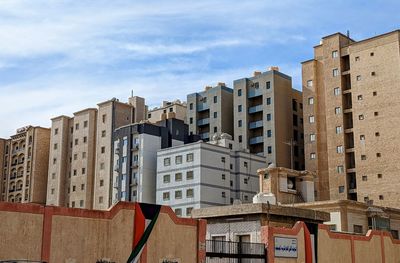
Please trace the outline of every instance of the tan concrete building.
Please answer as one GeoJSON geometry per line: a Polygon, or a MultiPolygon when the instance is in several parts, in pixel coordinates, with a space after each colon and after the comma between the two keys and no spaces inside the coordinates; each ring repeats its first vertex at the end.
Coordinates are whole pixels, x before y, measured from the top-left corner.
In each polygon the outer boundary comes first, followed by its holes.
{"type": "Polygon", "coordinates": [[[98,104],[98,108],[90,108],[74,113],[74,117],[60,116],[52,119],[50,156],[49,161],[49,173],[47,197],[47,204],[60,206],[102,209],[108,209],[111,205],[111,182],[113,150],[113,131],[117,128],[135,121],[143,120],[145,113],[144,98],[134,97],[129,99],[129,103],[123,103],[113,99],[98,104]]]}
{"type": "Polygon", "coordinates": [[[180,100],[176,100],[174,101],[163,101],[161,107],[156,107],[150,110],[148,110],[147,115],[147,120],[152,123],[156,123],[163,120],[173,118],[183,120],[186,124],[187,122],[186,117],[187,111],[187,107],[186,102],[181,102],[180,100]]]}
{"type": "Polygon", "coordinates": [[[400,30],[388,33],[359,41],[354,40],[342,34],[338,33],[323,37],[320,44],[314,47],[314,58],[302,63],[304,117],[306,169],[317,172],[317,200],[325,200],[350,199],[377,205],[399,207],[400,193],[398,186],[400,182],[398,175],[400,159],[400,139],[399,135],[400,108],[398,92],[398,84],[400,80],[400,30]]]}
{"type": "Polygon", "coordinates": [[[190,134],[196,134],[200,135],[201,139],[208,142],[214,134],[219,133],[217,134],[227,133],[233,137],[233,124],[232,126],[233,118],[233,90],[225,85],[225,83],[218,83],[218,85],[214,87],[206,86],[204,91],[187,95],[187,102],[188,106],[187,111],[187,116],[190,134]]]}
{"type": "Polygon", "coordinates": [[[3,156],[2,161],[0,161],[2,173],[0,178],[0,191],[1,189],[0,201],[17,202],[27,203],[30,202],[44,204],[46,201],[46,194],[48,167],[49,149],[50,133],[50,129],[39,127],[27,126],[17,130],[16,134],[11,136],[11,138],[6,140],[0,140],[0,156],[3,156]]]}
{"type": "Polygon", "coordinates": [[[302,100],[302,93],[292,88],[292,82],[291,77],[280,72],[278,67],[271,67],[267,72],[260,72],[256,71],[252,77],[239,79],[234,81],[234,104],[233,102],[234,120],[235,140],[241,145],[242,149],[246,149],[253,153],[265,156],[268,164],[274,163],[277,166],[291,168],[298,170],[304,169],[304,156],[302,100]]]}

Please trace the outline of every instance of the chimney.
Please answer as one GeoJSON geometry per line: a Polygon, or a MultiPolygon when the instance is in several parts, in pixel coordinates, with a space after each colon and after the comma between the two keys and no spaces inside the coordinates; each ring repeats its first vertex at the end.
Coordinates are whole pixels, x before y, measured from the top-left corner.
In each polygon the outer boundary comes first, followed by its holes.
{"type": "Polygon", "coordinates": [[[224,82],[218,82],[218,86],[225,87],[226,86],[224,82]]]}
{"type": "Polygon", "coordinates": [[[205,91],[207,91],[213,88],[210,86],[205,86],[205,91]]]}
{"type": "Polygon", "coordinates": [[[269,67],[269,71],[275,70],[273,71],[279,71],[279,67],[277,66],[271,66],[269,67]]]}
{"type": "Polygon", "coordinates": [[[253,77],[260,75],[261,75],[261,72],[259,71],[254,71],[253,73],[253,77]]]}

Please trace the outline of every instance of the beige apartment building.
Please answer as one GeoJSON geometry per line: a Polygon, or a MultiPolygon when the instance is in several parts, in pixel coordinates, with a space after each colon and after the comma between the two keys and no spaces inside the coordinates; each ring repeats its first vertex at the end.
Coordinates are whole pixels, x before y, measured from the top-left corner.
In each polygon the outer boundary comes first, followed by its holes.
{"type": "Polygon", "coordinates": [[[271,67],[268,71],[264,72],[255,71],[252,77],[239,79],[234,81],[234,119],[233,123],[235,132],[235,141],[238,142],[242,149],[246,149],[253,153],[265,156],[268,164],[274,163],[277,166],[291,168],[298,170],[304,170],[304,146],[302,93],[292,88],[292,81],[291,77],[285,74],[281,73],[277,67],[271,67]]]}
{"type": "Polygon", "coordinates": [[[46,201],[46,194],[48,167],[50,130],[45,128],[39,127],[27,126],[17,130],[16,134],[12,135],[10,139],[0,139],[0,156],[2,156],[0,163],[1,167],[0,178],[0,201],[17,202],[27,203],[30,202],[44,204],[46,201]]]}
{"type": "Polygon", "coordinates": [[[400,160],[400,113],[398,86],[400,82],[400,30],[388,33],[359,41],[354,40],[340,33],[336,33],[322,38],[320,44],[314,47],[314,58],[302,63],[304,118],[306,170],[317,171],[317,200],[331,200],[349,199],[376,205],[398,207],[400,203],[400,179],[398,175],[400,160]]]}
{"type": "Polygon", "coordinates": [[[49,173],[47,197],[47,204],[52,205],[93,209],[108,209],[111,205],[111,193],[112,187],[111,182],[113,150],[113,131],[118,127],[143,120],[145,116],[145,108],[144,99],[139,97],[130,97],[128,103],[123,103],[113,99],[98,104],[98,108],[90,108],[74,113],[74,117],[59,116],[52,119],[49,165],[49,173]]]}
{"type": "Polygon", "coordinates": [[[183,120],[186,124],[186,113],[187,109],[186,102],[181,102],[180,100],[176,100],[174,101],[163,101],[163,102],[161,107],[156,107],[152,109],[147,112],[147,120],[152,123],[156,123],[163,120],[173,118],[183,120]]]}

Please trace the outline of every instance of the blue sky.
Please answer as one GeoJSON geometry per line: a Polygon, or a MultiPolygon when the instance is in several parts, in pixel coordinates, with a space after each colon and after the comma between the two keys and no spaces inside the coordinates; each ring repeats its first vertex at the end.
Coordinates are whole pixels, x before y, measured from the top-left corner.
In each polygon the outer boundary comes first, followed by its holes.
{"type": "Polygon", "coordinates": [[[33,125],[50,126],[50,118],[63,114],[67,115],[86,107],[93,107],[99,102],[115,97],[125,102],[133,89],[135,95],[144,96],[150,106],[157,106],[162,100],[185,99],[186,94],[202,90],[204,86],[224,82],[231,86],[234,79],[250,76],[254,70],[265,70],[272,65],[280,66],[281,71],[293,77],[293,87],[300,89],[301,73],[300,62],[312,58],[314,45],[318,44],[321,37],[336,32],[350,30],[351,37],[357,40],[398,29],[400,22],[400,1],[326,1],[250,0],[242,1],[212,0],[190,1],[164,0],[98,1],[26,0],[0,0],[0,137],[8,137],[18,128],[29,124],[33,125]]]}

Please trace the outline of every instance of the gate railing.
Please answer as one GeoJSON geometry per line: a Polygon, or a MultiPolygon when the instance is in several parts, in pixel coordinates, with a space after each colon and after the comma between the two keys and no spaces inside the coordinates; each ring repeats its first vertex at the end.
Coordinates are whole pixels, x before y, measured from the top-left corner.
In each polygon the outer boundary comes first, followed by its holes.
{"type": "Polygon", "coordinates": [[[228,241],[212,240],[206,240],[206,256],[209,257],[232,258],[240,258],[245,259],[256,258],[265,259],[265,244],[261,243],[237,242],[228,241]]]}

